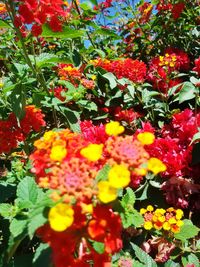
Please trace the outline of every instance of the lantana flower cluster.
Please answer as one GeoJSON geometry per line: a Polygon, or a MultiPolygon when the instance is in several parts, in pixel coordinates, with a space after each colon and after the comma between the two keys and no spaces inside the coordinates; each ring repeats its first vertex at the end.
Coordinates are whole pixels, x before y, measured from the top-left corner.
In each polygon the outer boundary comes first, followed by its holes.
{"type": "MultiPolygon", "coordinates": [[[[179,207],[184,208],[188,207],[191,195],[199,193],[199,189],[200,167],[199,163],[192,164],[192,153],[194,145],[192,141],[193,136],[198,132],[198,127],[200,127],[200,115],[198,111],[196,115],[191,109],[185,109],[184,111],[174,114],[170,123],[163,126],[160,137],[156,139],[153,145],[150,145],[146,148],[148,152],[152,157],[156,157],[163,161],[163,162],[167,167],[166,171],[160,175],[166,180],[163,184],[162,188],[166,193],[166,198],[167,202],[175,207],[179,207]]],[[[153,126],[152,128],[148,126],[144,126],[144,131],[148,130],[154,132],[153,126]]]]}
{"type": "Polygon", "coordinates": [[[53,31],[62,31],[62,25],[68,13],[62,0],[27,0],[23,1],[17,1],[19,2],[19,6],[18,15],[16,15],[15,20],[15,26],[20,28],[20,29],[23,33],[27,24],[32,24],[31,31],[34,36],[39,36],[42,32],[42,27],[45,23],[49,23],[48,24],[53,31]]]}
{"type": "Polygon", "coordinates": [[[109,72],[113,73],[119,79],[123,78],[127,78],[132,81],[136,83],[140,83],[143,82],[146,76],[146,72],[147,70],[146,65],[143,61],[135,60],[134,60],[130,58],[116,60],[100,59],[101,58],[93,60],[92,59],[91,63],[108,71],[109,72]]]}
{"type": "Polygon", "coordinates": [[[32,131],[37,132],[38,132],[47,124],[44,120],[44,114],[42,114],[41,110],[37,108],[33,105],[30,105],[25,107],[25,114],[22,120],[19,123],[14,113],[10,113],[10,114],[7,120],[1,120],[0,123],[0,144],[1,142],[0,150],[0,154],[5,153],[9,153],[18,146],[19,142],[23,142],[28,136],[32,131]]]}
{"type": "Polygon", "coordinates": [[[112,206],[112,202],[116,200],[118,196],[118,191],[126,187],[138,177],[144,176],[148,171],[156,174],[166,170],[165,165],[158,158],[150,158],[144,147],[154,142],[155,138],[153,134],[147,132],[139,134],[137,138],[132,136],[123,135],[125,128],[118,122],[112,121],[106,125],[94,126],[90,133],[82,125],[83,134],[72,133],[70,130],[66,129],[58,131],[49,131],[45,133],[43,137],[34,143],[36,149],[30,157],[33,166],[32,171],[36,176],[39,186],[47,189],[51,189],[51,198],[55,201],[55,205],[50,210],[48,216],[49,223],[38,230],[38,233],[44,241],[49,243],[53,251],[54,266],[63,267],[79,264],[85,262],[86,266],[90,266],[86,262],[92,259],[94,263],[98,262],[99,266],[103,266],[103,263],[111,261],[110,255],[118,251],[122,248],[121,232],[122,228],[121,220],[119,214],[115,212],[112,206]],[[102,242],[104,245],[104,253],[98,254],[93,247],[93,242],[102,242]],[[104,137],[98,134],[101,132],[104,133],[104,137]]]}
{"type": "Polygon", "coordinates": [[[171,231],[173,233],[177,233],[180,231],[180,227],[183,225],[183,221],[181,220],[183,216],[183,211],[180,209],[174,209],[173,207],[167,208],[169,209],[158,208],[154,210],[153,206],[149,205],[148,205],[146,209],[144,208],[140,209],[140,214],[142,214],[144,218],[144,226],[143,224],[144,229],[149,230],[153,228],[157,230],[171,231]]]}
{"type": "Polygon", "coordinates": [[[178,49],[173,49],[171,48],[166,50],[164,55],[161,55],[152,59],[150,62],[149,67],[147,78],[148,81],[151,82],[154,88],[159,90],[164,93],[168,93],[167,92],[169,88],[178,84],[182,82],[183,81],[179,78],[174,78],[174,72],[187,71],[190,69],[190,60],[187,54],[183,51],[178,49]]]}

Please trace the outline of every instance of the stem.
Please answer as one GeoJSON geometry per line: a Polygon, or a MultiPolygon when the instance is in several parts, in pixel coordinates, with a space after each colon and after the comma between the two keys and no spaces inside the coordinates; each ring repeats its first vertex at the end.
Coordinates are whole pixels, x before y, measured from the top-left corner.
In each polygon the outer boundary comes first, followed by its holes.
{"type": "MultiPolygon", "coordinates": [[[[76,10],[78,13],[81,19],[83,19],[82,15],[81,14],[80,10],[77,4],[76,0],[72,0],[72,3],[74,3],[76,10]]],[[[93,41],[89,33],[86,31],[86,33],[88,37],[88,38],[90,41],[93,47],[96,48],[96,46],[93,41]]]]}
{"type": "MultiPolygon", "coordinates": [[[[20,31],[14,24],[15,10],[14,2],[12,0],[8,0],[8,2],[5,1],[5,2],[7,9],[8,10],[12,11],[9,13],[13,24],[14,29],[16,30],[17,36],[18,37],[22,47],[22,54],[26,62],[32,71],[37,80],[42,87],[45,92],[46,92],[49,97],[50,95],[50,93],[46,84],[46,82],[43,74],[40,69],[37,68],[36,63],[36,59],[35,62],[35,67],[32,63],[27,52],[25,45],[24,40],[20,31]]],[[[56,112],[54,107],[52,107],[53,118],[56,128],[58,125],[58,124],[56,112]]],[[[35,59],[35,55],[34,54],[34,59],[35,59]]],[[[33,46],[33,43],[32,44],[33,46]]]]}

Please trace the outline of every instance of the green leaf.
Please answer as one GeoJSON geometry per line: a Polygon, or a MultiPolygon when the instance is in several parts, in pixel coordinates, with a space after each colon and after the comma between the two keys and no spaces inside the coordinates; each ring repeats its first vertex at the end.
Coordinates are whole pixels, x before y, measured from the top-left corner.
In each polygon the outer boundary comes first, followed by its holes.
{"type": "Polygon", "coordinates": [[[11,26],[3,20],[0,20],[0,28],[11,28],[11,26]]]}
{"type": "Polygon", "coordinates": [[[169,260],[165,263],[164,267],[180,267],[180,264],[178,263],[173,262],[175,261],[169,260]]]}
{"type": "Polygon", "coordinates": [[[27,223],[27,218],[22,219],[18,219],[14,218],[11,223],[10,225],[10,229],[9,227],[11,234],[14,236],[12,237],[16,237],[18,236],[26,229],[27,223]]]}
{"type": "Polygon", "coordinates": [[[5,218],[10,218],[13,214],[13,218],[15,214],[13,212],[13,205],[5,203],[1,203],[3,204],[0,204],[0,215],[5,218]]]}
{"type": "Polygon", "coordinates": [[[92,10],[93,7],[91,2],[87,1],[85,1],[80,4],[79,5],[81,8],[82,9],[85,11],[92,10]]]}
{"type": "Polygon", "coordinates": [[[132,218],[132,225],[134,225],[136,227],[141,227],[141,226],[144,222],[144,218],[143,217],[138,211],[134,210],[132,218]]]}
{"type": "Polygon", "coordinates": [[[25,114],[26,97],[25,92],[24,86],[21,84],[17,84],[12,91],[10,97],[12,109],[14,113],[19,120],[23,118],[25,114]]]}
{"type": "Polygon", "coordinates": [[[157,265],[155,261],[145,252],[139,247],[136,244],[130,243],[134,251],[136,256],[140,261],[141,262],[145,264],[146,266],[151,267],[157,267],[157,265]]]}
{"type": "Polygon", "coordinates": [[[83,37],[85,35],[85,31],[84,30],[80,30],[74,29],[68,27],[64,27],[62,31],[60,32],[55,32],[51,30],[48,26],[49,25],[43,25],[42,29],[43,29],[42,35],[40,36],[44,37],[61,38],[66,39],[70,39],[79,37],[83,37]]]}
{"type": "Polygon", "coordinates": [[[43,209],[40,209],[40,213],[36,214],[38,215],[32,216],[30,214],[30,217],[28,225],[28,233],[30,238],[32,238],[36,230],[47,222],[47,218],[45,217],[43,213],[43,209]]]}
{"type": "Polygon", "coordinates": [[[80,127],[79,123],[80,119],[80,114],[77,112],[69,109],[65,107],[60,107],[60,108],[63,112],[64,116],[65,114],[65,118],[66,118],[70,128],[73,132],[79,132],[80,134],[80,127]]]}
{"type": "Polygon", "coordinates": [[[89,110],[90,111],[97,111],[98,109],[98,108],[95,102],[91,102],[90,100],[80,100],[77,102],[76,103],[84,108],[89,110]]]}
{"type": "Polygon", "coordinates": [[[191,144],[196,141],[199,140],[200,140],[200,132],[199,132],[197,133],[193,136],[193,137],[191,141],[191,144]]]}
{"type": "Polygon", "coordinates": [[[128,206],[126,205],[130,205],[133,206],[135,202],[136,198],[134,191],[129,187],[127,188],[126,189],[126,193],[123,197],[121,201],[121,205],[125,208],[128,206]]]}
{"type": "Polygon", "coordinates": [[[195,98],[196,94],[198,93],[198,89],[196,88],[195,87],[191,82],[185,82],[182,87],[179,93],[179,104],[180,104],[184,102],[192,99],[195,98]]]}
{"type": "Polygon", "coordinates": [[[41,243],[36,250],[33,258],[33,267],[50,266],[51,258],[51,250],[48,244],[46,243],[41,243]]]}
{"type": "MultiPolygon", "coordinates": [[[[41,53],[39,56],[35,57],[36,62],[36,66],[39,68],[41,68],[47,66],[51,66],[52,64],[55,65],[54,63],[58,63],[59,61],[59,57],[53,54],[45,53],[41,53]]],[[[34,59],[35,58],[32,58],[32,62],[34,59]]]]}
{"type": "Polygon", "coordinates": [[[186,267],[188,263],[189,264],[194,264],[195,267],[199,267],[200,266],[198,257],[194,254],[193,253],[186,255],[182,256],[182,258],[181,258],[183,266],[186,267]]]}
{"type": "Polygon", "coordinates": [[[107,180],[108,174],[109,170],[110,172],[111,166],[108,164],[104,165],[103,167],[98,173],[96,177],[96,181],[99,182],[97,181],[107,180]]]}
{"type": "Polygon", "coordinates": [[[102,76],[108,80],[110,85],[111,90],[112,89],[116,87],[117,85],[116,78],[114,74],[109,72],[102,75],[102,76]]]}
{"type": "Polygon", "coordinates": [[[97,254],[103,254],[105,249],[105,247],[104,243],[100,242],[95,242],[97,241],[93,242],[93,244],[92,245],[95,251],[99,253],[97,254]]]}
{"type": "Polygon", "coordinates": [[[180,232],[175,234],[174,235],[175,238],[180,240],[184,242],[188,239],[195,237],[199,232],[200,230],[197,226],[193,225],[193,223],[189,220],[186,219],[182,221],[184,222],[184,223],[180,230],[180,232]]]}
{"type": "Polygon", "coordinates": [[[26,201],[31,203],[34,204],[36,203],[38,195],[38,188],[33,178],[31,177],[25,177],[19,184],[17,188],[17,197],[18,197],[20,201],[26,201]]]}

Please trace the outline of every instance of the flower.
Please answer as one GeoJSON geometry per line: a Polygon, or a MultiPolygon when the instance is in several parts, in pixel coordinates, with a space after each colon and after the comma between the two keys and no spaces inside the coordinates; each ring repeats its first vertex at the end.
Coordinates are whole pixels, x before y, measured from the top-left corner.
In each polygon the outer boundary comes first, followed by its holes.
{"type": "Polygon", "coordinates": [[[166,171],[166,165],[162,163],[162,161],[156,158],[151,158],[148,160],[148,164],[147,166],[148,170],[152,171],[156,176],[159,172],[163,172],[166,171]]]}
{"type": "Polygon", "coordinates": [[[99,59],[101,58],[94,60],[92,63],[96,66],[100,67],[108,71],[108,72],[112,72],[118,79],[125,78],[127,78],[132,81],[138,83],[140,83],[144,81],[146,74],[146,66],[144,62],[138,60],[134,60],[130,58],[129,58],[122,60],[123,59],[116,60],[112,60],[112,61],[105,59],[99,59]]]}
{"type": "Polygon", "coordinates": [[[84,157],[91,161],[95,161],[99,160],[102,156],[103,146],[103,144],[91,144],[86,147],[82,149],[81,148],[80,154],[84,157]]]}
{"type": "Polygon", "coordinates": [[[65,158],[67,154],[67,150],[64,146],[58,145],[54,146],[53,146],[51,150],[50,157],[51,160],[57,161],[61,161],[65,158]]]}
{"type": "Polygon", "coordinates": [[[171,231],[172,233],[176,233],[180,231],[180,227],[183,225],[183,221],[179,219],[181,219],[183,215],[183,214],[182,210],[178,209],[177,210],[172,207],[171,207],[167,209],[157,208],[155,211],[154,209],[150,204],[145,210],[144,208],[140,209],[140,213],[144,218],[144,222],[143,226],[146,230],[150,230],[154,227],[157,231],[162,229],[166,231],[171,231]]]}
{"type": "Polygon", "coordinates": [[[115,188],[123,188],[127,186],[130,182],[130,172],[125,165],[119,164],[121,165],[115,165],[109,170],[108,175],[108,180],[111,186],[115,188]]]}
{"type": "Polygon", "coordinates": [[[144,133],[140,133],[137,135],[137,139],[144,145],[149,145],[153,143],[154,143],[155,138],[154,134],[153,134],[150,132],[142,132],[144,133]]]}
{"type": "Polygon", "coordinates": [[[50,209],[48,216],[48,218],[51,228],[55,231],[61,232],[65,230],[72,225],[72,224],[74,220],[73,214],[74,216],[74,212],[71,206],[68,205],[63,203],[60,203],[50,209]]]}
{"type": "Polygon", "coordinates": [[[114,201],[117,197],[117,189],[111,186],[109,182],[107,181],[99,181],[97,187],[98,185],[98,197],[100,201],[104,203],[108,203],[114,201]]]}
{"type": "Polygon", "coordinates": [[[123,126],[122,127],[118,121],[113,121],[108,123],[107,123],[105,127],[105,130],[107,134],[111,136],[111,135],[116,136],[124,132],[124,130],[125,130],[123,126]]]}

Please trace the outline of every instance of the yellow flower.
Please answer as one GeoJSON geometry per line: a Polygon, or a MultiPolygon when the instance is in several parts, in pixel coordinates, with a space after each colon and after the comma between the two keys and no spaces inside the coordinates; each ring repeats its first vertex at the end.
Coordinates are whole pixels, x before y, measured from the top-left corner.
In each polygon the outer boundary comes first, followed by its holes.
{"type": "Polygon", "coordinates": [[[67,229],[67,228],[71,226],[74,220],[74,212],[72,208],[72,207],[67,204],[61,203],[58,204],[50,209],[48,216],[50,227],[55,231],[61,232],[67,229]]]}
{"type": "Polygon", "coordinates": [[[183,211],[181,209],[177,209],[176,212],[176,219],[179,220],[183,217],[183,211]]]}
{"type": "Polygon", "coordinates": [[[170,222],[164,222],[163,227],[164,230],[169,231],[171,226],[169,223],[170,222]]]}
{"type": "Polygon", "coordinates": [[[143,227],[145,228],[143,229],[150,230],[154,227],[153,226],[152,222],[148,221],[145,222],[143,227]]]}
{"type": "Polygon", "coordinates": [[[166,171],[166,167],[165,163],[164,165],[162,161],[156,158],[150,158],[148,162],[147,169],[148,167],[148,170],[152,171],[155,175],[159,173],[159,172],[163,172],[166,171]]]}
{"type": "Polygon", "coordinates": [[[53,146],[51,150],[50,156],[51,160],[58,161],[62,161],[65,157],[67,154],[67,150],[64,146],[58,145],[54,146],[53,146]]]}
{"type": "Polygon", "coordinates": [[[154,209],[152,205],[148,205],[147,207],[147,211],[153,211],[154,209]]]}
{"type": "Polygon", "coordinates": [[[81,204],[82,212],[83,213],[88,213],[92,214],[93,212],[93,205],[91,204],[86,204],[82,202],[81,204]]]}
{"type": "Polygon", "coordinates": [[[111,186],[115,188],[122,188],[127,186],[130,182],[130,172],[127,168],[126,166],[122,165],[114,165],[110,170],[108,174],[108,179],[111,186]]]}
{"type": "Polygon", "coordinates": [[[145,176],[147,172],[147,169],[143,168],[135,168],[134,171],[135,174],[141,176],[145,176]]]}
{"type": "Polygon", "coordinates": [[[184,223],[182,220],[178,220],[176,224],[177,226],[181,227],[184,223]]]}
{"type": "Polygon", "coordinates": [[[108,123],[107,123],[105,127],[105,130],[107,134],[111,136],[111,135],[116,136],[124,132],[124,127],[120,125],[121,124],[117,121],[113,121],[108,123]]]}
{"type": "Polygon", "coordinates": [[[91,144],[86,147],[82,149],[81,148],[80,154],[84,157],[91,161],[96,161],[100,159],[102,155],[103,148],[103,144],[91,144]]]}
{"type": "Polygon", "coordinates": [[[161,208],[159,208],[155,210],[155,213],[158,217],[160,215],[164,215],[166,212],[166,210],[161,208]]]}
{"type": "Polygon", "coordinates": [[[169,224],[176,224],[177,222],[175,218],[173,217],[168,220],[169,224]]]}
{"type": "Polygon", "coordinates": [[[158,221],[163,222],[161,223],[165,222],[165,216],[158,216],[158,221]]]}
{"type": "Polygon", "coordinates": [[[149,145],[153,143],[154,143],[155,137],[153,133],[149,132],[143,132],[145,133],[140,133],[137,135],[137,139],[144,145],[149,145]]]}
{"type": "Polygon", "coordinates": [[[99,189],[98,196],[99,200],[104,203],[108,203],[114,201],[117,197],[117,189],[112,187],[109,183],[108,181],[100,181],[98,184],[98,191],[99,189]]]}
{"type": "Polygon", "coordinates": [[[140,210],[140,214],[142,215],[146,213],[148,211],[146,209],[142,208],[140,210]]]}
{"type": "Polygon", "coordinates": [[[56,132],[50,131],[46,132],[45,132],[43,137],[44,141],[51,141],[55,138],[56,134],[56,132]]]}

